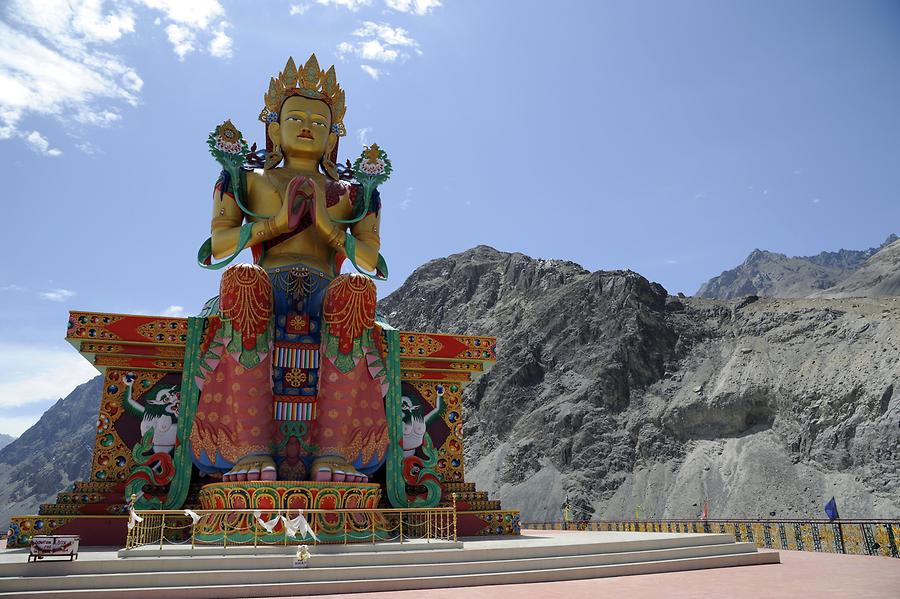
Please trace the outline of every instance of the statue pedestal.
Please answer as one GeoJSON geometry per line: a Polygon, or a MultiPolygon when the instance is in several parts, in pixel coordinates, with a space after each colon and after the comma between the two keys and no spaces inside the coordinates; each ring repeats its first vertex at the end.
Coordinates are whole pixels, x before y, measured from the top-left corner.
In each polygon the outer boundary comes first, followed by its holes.
{"type": "Polygon", "coordinates": [[[380,485],[371,483],[348,483],[301,481],[239,481],[207,484],[202,487],[198,496],[202,510],[242,510],[230,513],[226,511],[204,515],[195,527],[194,542],[222,544],[225,532],[228,544],[274,543],[294,544],[314,542],[311,536],[291,537],[287,535],[283,521],[278,521],[270,532],[259,523],[251,512],[259,509],[263,521],[271,521],[281,514],[293,520],[303,511],[303,515],[318,537],[318,543],[371,542],[382,537],[382,517],[375,512],[345,513],[336,510],[378,509],[382,491],[380,485]],[[331,513],[308,513],[308,510],[326,510],[331,513]]]}
{"type": "MultiPolygon", "coordinates": [[[[100,401],[97,432],[89,480],[76,482],[73,489],[59,493],[55,502],[42,505],[37,515],[12,516],[7,547],[27,547],[33,534],[80,534],[82,546],[115,545],[126,541],[127,500],[134,491],[127,487],[143,477],[155,478],[159,468],[152,455],[135,458],[142,441],[142,419],[126,410],[124,376],[135,372],[135,400],[145,406],[152,388],[182,384],[189,321],[179,318],[72,311],[69,318],[67,340],[105,376],[104,389],[100,401]]],[[[400,330],[399,362],[402,395],[410,400],[420,414],[427,414],[437,405],[438,387],[443,391],[444,411],[427,428],[436,460],[435,475],[441,486],[440,506],[449,507],[456,496],[458,536],[519,535],[519,512],[505,509],[465,479],[462,389],[490,369],[496,358],[493,338],[400,330]]],[[[189,488],[184,500],[167,506],[169,484],[144,485],[144,496],[154,496],[160,509],[238,509],[261,510],[268,521],[275,516],[265,510],[351,509],[377,507],[386,488],[368,484],[292,481],[213,483],[199,489],[197,472],[182,471],[173,463],[189,488]]],[[[317,534],[324,541],[343,542],[341,521],[315,520],[317,534]]],[[[190,538],[190,519],[185,516],[177,523],[173,515],[171,523],[179,526],[166,532],[166,538],[180,543],[190,538]]],[[[253,527],[232,521],[234,514],[224,521],[228,527],[228,543],[232,543],[232,532],[242,528],[246,543],[253,543],[253,527]]],[[[372,519],[348,527],[348,539],[371,541],[371,532],[360,529],[372,519]]],[[[222,543],[221,529],[211,525],[204,543],[222,543]]],[[[408,460],[427,461],[423,445],[408,460]]],[[[284,539],[282,524],[278,524],[280,539],[284,539]]],[[[289,543],[310,542],[288,539],[289,543]]]]}
{"type": "Polygon", "coordinates": [[[377,508],[381,497],[381,486],[373,483],[347,483],[304,481],[238,481],[206,484],[202,487],[198,496],[202,510],[262,510],[260,511],[371,509],[377,508]]]}

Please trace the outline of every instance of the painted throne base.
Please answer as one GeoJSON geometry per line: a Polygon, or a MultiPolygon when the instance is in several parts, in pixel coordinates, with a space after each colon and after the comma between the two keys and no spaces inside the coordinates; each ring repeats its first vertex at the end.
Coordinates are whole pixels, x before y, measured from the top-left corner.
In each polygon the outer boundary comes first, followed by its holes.
{"type": "MultiPolygon", "coordinates": [[[[312,537],[288,537],[281,521],[270,532],[262,527],[251,513],[227,513],[228,510],[260,510],[262,520],[269,521],[281,513],[292,519],[302,510],[328,510],[377,509],[381,498],[382,486],[372,483],[347,483],[304,481],[237,481],[207,484],[202,487],[198,496],[202,510],[226,510],[222,513],[205,514],[195,527],[194,542],[222,544],[227,531],[227,544],[282,543],[311,543],[312,537]]],[[[384,536],[380,531],[384,528],[381,516],[373,512],[361,512],[354,514],[303,514],[316,534],[320,543],[371,542],[384,536]]]]}

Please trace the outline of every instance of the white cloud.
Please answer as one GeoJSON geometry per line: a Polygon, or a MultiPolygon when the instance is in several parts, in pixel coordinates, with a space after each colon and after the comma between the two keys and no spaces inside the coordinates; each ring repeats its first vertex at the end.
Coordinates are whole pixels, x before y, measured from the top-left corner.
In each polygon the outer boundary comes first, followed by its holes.
{"type": "MultiPolygon", "coordinates": [[[[364,38],[360,41],[345,41],[340,43],[337,48],[339,57],[344,59],[350,56],[356,56],[364,60],[386,63],[393,63],[399,59],[406,60],[411,50],[420,55],[422,54],[417,41],[411,37],[407,31],[400,27],[393,27],[385,23],[378,23],[370,21],[365,21],[360,28],[353,32],[353,37],[364,38]]],[[[361,65],[364,71],[376,80],[382,71],[368,65],[361,65]]]]}
{"type": "Polygon", "coordinates": [[[372,132],[373,129],[370,127],[364,127],[358,130],[357,136],[358,140],[361,145],[368,145],[368,134],[372,132]]]}
{"type": "Polygon", "coordinates": [[[84,33],[86,37],[96,42],[112,42],[117,40],[125,33],[130,33],[134,31],[134,15],[128,7],[119,6],[118,11],[111,14],[103,14],[103,0],[82,0],[81,4],[74,8],[75,14],[73,25],[75,29],[84,33]]]}
{"type": "Polygon", "coordinates": [[[183,61],[186,55],[194,51],[195,49],[196,36],[190,28],[175,24],[170,24],[165,29],[169,42],[172,44],[174,52],[178,55],[179,59],[183,61]]]}
{"type": "Polygon", "coordinates": [[[77,385],[85,382],[98,374],[95,368],[72,348],[60,347],[33,346],[16,344],[0,344],[0,408],[18,407],[33,403],[65,397],[77,385]]]}
{"type": "Polygon", "coordinates": [[[360,65],[362,70],[371,77],[376,80],[378,80],[381,74],[381,70],[377,68],[373,67],[369,65],[364,64],[360,65]]]}
{"type": "Polygon", "coordinates": [[[290,16],[296,16],[305,14],[309,10],[310,6],[309,4],[294,4],[289,7],[289,12],[290,16]]]}
{"type": "Polygon", "coordinates": [[[410,37],[407,31],[399,27],[393,27],[384,23],[377,23],[370,21],[364,21],[362,27],[353,32],[353,35],[359,37],[374,37],[389,45],[418,47],[418,43],[414,39],[410,37]]]}
{"type": "Polygon", "coordinates": [[[0,291],[9,291],[20,292],[27,291],[27,288],[20,286],[16,284],[8,284],[0,287],[0,291]]]}
{"type": "Polygon", "coordinates": [[[362,7],[367,7],[372,4],[372,0],[315,0],[319,5],[328,6],[337,6],[346,8],[354,12],[358,11],[362,7]]]}
{"type": "Polygon", "coordinates": [[[671,259],[671,258],[665,260],[665,264],[670,265],[677,265],[678,263],[679,262],[675,259],[671,259]]]}
{"type": "Polygon", "coordinates": [[[37,422],[41,416],[36,415],[28,416],[17,416],[13,414],[4,413],[0,414],[0,433],[6,434],[14,437],[18,437],[37,422]]]}
{"type": "Polygon", "coordinates": [[[812,201],[813,204],[819,204],[821,201],[821,199],[819,198],[814,198],[812,201]]]}
{"type": "MultiPolygon", "coordinates": [[[[201,33],[213,35],[207,46],[209,54],[217,58],[230,58],[233,53],[233,40],[224,31],[232,25],[224,20],[225,10],[218,0],[134,0],[152,9],[162,12],[169,23],[165,29],[167,37],[179,59],[183,61],[186,56],[201,46],[198,37],[201,33]]],[[[156,18],[156,24],[162,24],[162,20],[156,18]]]]}
{"type": "Polygon", "coordinates": [[[394,62],[399,56],[399,52],[384,46],[377,40],[368,40],[357,45],[357,52],[360,57],[366,60],[372,60],[382,62],[394,62]]]}
{"type": "Polygon", "coordinates": [[[231,26],[226,22],[222,22],[209,45],[209,53],[213,56],[219,58],[231,58],[233,54],[233,40],[225,33],[225,29],[231,26]]]}
{"type": "Polygon", "coordinates": [[[441,0],[385,0],[385,4],[390,8],[399,12],[410,13],[422,16],[427,14],[433,9],[441,6],[441,0]]]}
{"type": "Polygon", "coordinates": [[[185,308],[183,306],[175,305],[170,305],[163,311],[162,316],[169,317],[180,317],[184,315],[185,308]]]}
{"type": "Polygon", "coordinates": [[[102,152],[96,145],[95,145],[88,141],[84,141],[86,142],[74,144],[76,145],[74,146],[88,156],[92,156],[102,152]]]}
{"type": "Polygon", "coordinates": [[[199,46],[196,40],[201,33],[211,36],[207,51],[216,57],[227,58],[232,53],[231,40],[226,33],[225,12],[218,0],[120,0],[112,2],[108,0],[6,0],[0,9],[0,140],[18,138],[49,157],[59,153],[41,132],[38,138],[21,124],[32,116],[55,117],[68,127],[73,125],[108,126],[122,119],[121,104],[136,106],[144,83],[138,73],[118,56],[109,52],[109,45],[136,31],[137,23],[135,8],[143,6],[161,13],[165,22],[180,28],[169,34],[176,52],[181,58],[199,46]],[[42,140],[47,141],[47,150],[42,152],[42,140]]]}
{"type": "Polygon", "coordinates": [[[224,7],[216,0],[192,0],[188,1],[182,0],[138,0],[147,7],[163,12],[168,20],[190,28],[203,30],[208,28],[214,21],[225,16],[224,7]]]}
{"type": "Polygon", "coordinates": [[[63,302],[77,294],[73,291],[62,288],[59,288],[37,293],[40,297],[46,300],[57,302],[63,302]]]}
{"type": "Polygon", "coordinates": [[[22,136],[29,148],[39,154],[46,156],[58,156],[63,153],[58,149],[49,147],[49,141],[37,131],[33,131],[22,136]]]}
{"type": "Polygon", "coordinates": [[[413,200],[413,195],[414,187],[408,187],[405,196],[400,205],[400,209],[405,211],[411,204],[413,200]]]}

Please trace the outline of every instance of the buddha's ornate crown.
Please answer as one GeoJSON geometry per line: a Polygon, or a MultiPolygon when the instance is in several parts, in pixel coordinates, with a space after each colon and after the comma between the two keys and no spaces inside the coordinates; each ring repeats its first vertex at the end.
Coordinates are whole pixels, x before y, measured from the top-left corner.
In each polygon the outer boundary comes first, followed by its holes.
{"type": "Polygon", "coordinates": [[[289,58],[284,69],[277,78],[271,78],[268,91],[264,97],[265,105],[259,116],[259,120],[264,123],[278,122],[281,107],[285,99],[293,95],[301,95],[308,98],[321,100],[328,104],[331,110],[332,122],[332,133],[338,136],[345,136],[346,132],[343,122],[346,109],[344,92],[336,81],[335,69],[332,65],[327,72],[320,70],[315,54],[312,54],[304,66],[298,71],[292,57],[289,58]]]}

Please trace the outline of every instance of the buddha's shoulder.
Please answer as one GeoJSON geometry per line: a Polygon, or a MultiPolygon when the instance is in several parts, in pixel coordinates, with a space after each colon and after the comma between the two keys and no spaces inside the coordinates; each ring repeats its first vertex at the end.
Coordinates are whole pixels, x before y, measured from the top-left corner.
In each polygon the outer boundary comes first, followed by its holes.
{"type": "Polygon", "coordinates": [[[278,193],[278,187],[272,179],[267,172],[260,168],[245,172],[244,179],[247,189],[247,193],[253,195],[257,195],[261,193],[278,193]]]}
{"type": "Polygon", "coordinates": [[[263,169],[254,169],[246,172],[245,178],[248,189],[257,188],[264,190],[275,190],[276,188],[274,182],[270,180],[266,173],[263,169]]]}

